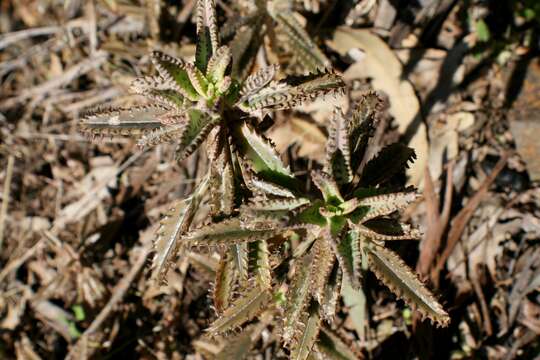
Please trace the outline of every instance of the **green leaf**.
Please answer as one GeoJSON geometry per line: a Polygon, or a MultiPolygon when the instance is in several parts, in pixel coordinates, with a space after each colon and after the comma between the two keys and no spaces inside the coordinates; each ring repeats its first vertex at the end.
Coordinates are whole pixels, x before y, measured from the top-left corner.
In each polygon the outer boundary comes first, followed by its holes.
{"type": "Polygon", "coordinates": [[[216,20],[215,0],[197,0],[196,18],[197,32],[196,55],[195,65],[201,72],[206,73],[207,65],[213,54],[215,54],[219,46],[218,30],[216,20]]]}
{"type": "Polygon", "coordinates": [[[360,280],[362,276],[361,269],[362,257],[362,253],[360,249],[360,234],[356,231],[348,231],[337,245],[337,256],[341,266],[349,282],[354,289],[358,289],[360,286],[360,280]]]}
{"type": "Polygon", "coordinates": [[[478,19],[476,22],[476,33],[477,37],[480,42],[487,42],[491,39],[491,34],[489,28],[486,23],[483,19],[478,19]]]}
{"type": "Polygon", "coordinates": [[[197,101],[200,96],[194,87],[191,82],[186,68],[188,65],[180,59],[170,56],[159,51],[153,51],[151,54],[151,59],[154,65],[160,74],[169,85],[191,101],[197,101]]]}
{"type": "Polygon", "coordinates": [[[186,158],[194,152],[206,138],[213,127],[219,122],[219,118],[213,117],[209,114],[196,109],[191,109],[186,114],[186,118],[184,124],[184,128],[179,143],[176,148],[176,160],[181,161],[186,158]]]}
{"type": "Polygon", "coordinates": [[[297,223],[306,223],[316,225],[324,228],[327,224],[327,220],[320,212],[321,207],[325,205],[322,200],[315,200],[310,206],[298,214],[299,215],[295,218],[297,223]]]}
{"type": "Polygon", "coordinates": [[[342,287],[342,296],[345,306],[348,307],[348,311],[358,336],[361,339],[365,339],[368,325],[367,318],[367,314],[366,297],[362,287],[353,288],[349,282],[345,280],[342,287]]]}
{"type": "Polygon", "coordinates": [[[431,293],[399,256],[382,246],[372,243],[366,247],[372,270],[379,280],[383,282],[393,292],[415,310],[419,311],[422,316],[428,318],[439,326],[447,326],[450,320],[448,315],[434,297],[431,293]]]}
{"type": "Polygon", "coordinates": [[[285,187],[291,189],[297,186],[296,180],[290,171],[288,167],[285,167],[279,155],[270,141],[266,139],[244,123],[239,130],[238,138],[241,142],[241,151],[245,158],[249,163],[253,171],[264,179],[285,187]]]}
{"type": "Polygon", "coordinates": [[[224,79],[226,70],[230,64],[232,55],[231,54],[230,48],[226,46],[221,46],[217,51],[212,57],[208,64],[207,73],[207,78],[215,84],[220,84],[224,79]]]}
{"type": "Polygon", "coordinates": [[[329,174],[319,171],[312,170],[311,174],[311,178],[313,182],[321,192],[323,196],[325,203],[337,206],[345,201],[344,200],[340,193],[339,188],[337,184],[334,180],[329,174]]]}

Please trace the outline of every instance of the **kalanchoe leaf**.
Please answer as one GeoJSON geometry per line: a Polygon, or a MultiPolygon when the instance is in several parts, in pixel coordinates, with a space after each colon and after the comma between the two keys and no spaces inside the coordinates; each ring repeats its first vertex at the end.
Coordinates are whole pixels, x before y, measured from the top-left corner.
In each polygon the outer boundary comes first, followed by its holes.
{"type": "Polygon", "coordinates": [[[157,102],[173,109],[186,110],[192,105],[192,102],[185,97],[173,87],[171,89],[170,82],[159,76],[150,77],[146,76],[144,77],[138,78],[133,81],[130,87],[134,93],[142,95],[151,100],[157,101],[157,102]]]}
{"type": "Polygon", "coordinates": [[[321,325],[321,320],[319,312],[320,306],[315,300],[312,300],[306,313],[302,315],[299,328],[294,337],[291,343],[291,351],[290,360],[304,360],[308,358],[316,341],[321,325]]]}
{"type": "Polygon", "coordinates": [[[361,273],[362,253],[360,247],[360,234],[356,231],[348,231],[346,234],[337,245],[338,259],[343,270],[349,282],[354,289],[358,289],[360,286],[361,273]]]}
{"type": "Polygon", "coordinates": [[[271,299],[271,293],[267,290],[263,290],[256,286],[248,292],[237,298],[228,309],[227,308],[217,320],[213,322],[207,330],[210,334],[222,333],[233,330],[241,325],[257,316],[271,299]]]}
{"type": "Polygon", "coordinates": [[[217,245],[224,244],[228,245],[237,244],[243,242],[250,242],[258,240],[265,240],[274,236],[287,230],[287,227],[260,227],[256,229],[244,227],[239,218],[232,218],[220,222],[207,225],[192,231],[185,237],[197,245],[217,245]]]}
{"type": "Polygon", "coordinates": [[[140,136],[153,130],[155,130],[163,126],[162,120],[166,115],[169,109],[163,106],[151,105],[145,105],[128,108],[118,108],[98,109],[85,115],[80,125],[81,131],[88,133],[94,136],[140,136]]]}
{"type": "Polygon", "coordinates": [[[197,211],[208,184],[206,177],[197,187],[189,198],[177,202],[164,217],[159,228],[157,237],[154,242],[154,250],[155,254],[152,263],[152,278],[160,282],[165,281],[165,276],[170,266],[181,249],[188,245],[184,237],[190,226],[197,211]]]}
{"type": "Polygon", "coordinates": [[[311,178],[313,182],[321,192],[326,203],[336,206],[344,202],[344,200],[340,193],[339,188],[335,181],[329,174],[319,171],[312,170],[311,174],[311,178]]]}
{"type": "Polygon", "coordinates": [[[384,148],[378,153],[376,157],[369,161],[366,165],[362,173],[360,184],[363,186],[372,186],[382,183],[406,168],[408,163],[414,161],[416,157],[414,150],[400,143],[394,143],[384,148]]]}
{"type": "Polygon", "coordinates": [[[421,315],[430,319],[439,326],[447,326],[450,320],[448,315],[430,292],[418,278],[416,274],[407,266],[401,258],[390,250],[376,244],[372,243],[366,248],[370,262],[371,268],[375,275],[399,297],[405,301],[410,306],[420,312],[421,315]]]}
{"type": "Polygon", "coordinates": [[[208,81],[202,71],[197,68],[197,67],[189,63],[184,66],[188,75],[190,82],[200,96],[206,98],[213,96],[213,94],[209,94],[209,86],[208,81]]]}
{"type": "Polygon", "coordinates": [[[197,11],[196,16],[197,32],[196,55],[196,65],[198,69],[204,73],[206,73],[207,66],[213,54],[217,52],[219,45],[218,31],[216,19],[215,0],[197,0],[197,11]]]}
{"type": "Polygon", "coordinates": [[[330,330],[324,327],[320,331],[318,340],[316,344],[318,351],[326,356],[327,359],[338,360],[356,360],[360,358],[351,350],[352,346],[353,345],[342,339],[330,330]]]}
{"type": "Polygon", "coordinates": [[[419,239],[422,235],[420,231],[417,229],[405,224],[398,224],[394,219],[379,218],[377,219],[370,220],[361,225],[354,225],[354,227],[358,232],[371,239],[384,241],[389,240],[396,240],[419,239]]]}
{"type": "Polygon", "coordinates": [[[222,313],[225,309],[229,307],[229,301],[232,295],[233,290],[234,274],[235,266],[228,251],[220,260],[215,279],[214,288],[212,293],[214,306],[217,313],[222,313]]]}
{"type": "Polygon", "coordinates": [[[139,140],[137,144],[140,148],[142,148],[150,146],[154,146],[165,143],[170,143],[177,140],[181,135],[184,130],[184,126],[179,124],[159,128],[151,132],[144,134],[139,140]]]}
{"type": "Polygon", "coordinates": [[[349,139],[351,155],[351,166],[354,172],[362,172],[363,169],[359,168],[366,154],[368,142],[374,132],[377,119],[376,116],[377,112],[382,108],[382,101],[378,95],[374,92],[369,92],[362,95],[356,104],[355,103],[351,110],[351,114],[346,117],[349,119],[349,139]]]}
{"type": "Polygon", "coordinates": [[[192,101],[196,101],[201,97],[192,84],[186,69],[187,64],[180,59],[170,56],[159,51],[153,51],[151,55],[152,62],[160,74],[168,83],[173,88],[179,92],[185,97],[192,101]]]}
{"type": "Polygon", "coordinates": [[[294,337],[298,322],[308,303],[310,295],[311,275],[311,264],[313,257],[310,252],[301,259],[301,264],[297,269],[296,273],[292,281],[292,285],[288,292],[284,316],[284,323],[282,337],[285,343],[291,343],[294,337]]]}
{"type": "MultiPolygon", "coordinates": [[[[291,52],[295,55],[297,62],[301,65],[310,73],[319,71],[323,71],[331,67],[331,63],[311,39],[309,35],[302,26],[296,19],[291,9],[283,9],[283,7],[270,5],[268,8],[269,13],[279,26],[287,38],[291,52]]],[[[268,4],[273,4],[284,3],[274,1],[268,4]]]]}
{"type": "Polygon", "coordinates": [[[271,271],[269,259],[269,254],[268,247],[266,241],[256,241],[248,244],[249,248],[250,266],[251,270],[255,276],[255,280],[262,289],[270,289],[272,280],[271,275],[271,271]]]}
{"type": "Polygon", "coordinates": [[[342,285],[342,275],[343,273],[340,267],[338,262],[334,262],[334,264],[324,287],[323,302],[321,304],[321,313],[323,318],[328,321],[332,321],[335,315],[338,298],[339,297],[342,285]]]}
{"type": "Polygon", "coordinates": [[[191,109],[186,114],[185,127],[176,150],[176,157],[177,161],[181,161],[193,153],[206,138],[209,133],[219,120],[219,118],[212,117],[211,115],[196,109],[191,109]]]}
{"type": "Polygon", "coordinates": [[[322,305],[324,297],[326,284],[334,263],[335,257],[331,247],[327,240],[324,238],[320,238],[315,241],[311,251],[313,254],[313,260],[311,266],[311,279],[310,290],[313,296],[322,305]]]}
{"type": "Polygon", "coordinates": [[[254,172],[265,180],[271,181],[277,185],[290,188],[297,185],[296,179],[293,176],[288,167],[285,167],[279,155],[270,141],[266,139],[245,123],[236,131],[240,142],[241,152],[245,160],[249,161],[251,168],[254,172]]]}
{"type": "Polygon", "coordinates": [[[215,84],[221,83],[224,79],[226,70],[230,64],[232,57],[230,48],[226,46],[221,46],[217,51],[212,57],[209,62],[207,70],[206,77],[215,84]]]}
{"type": "Polygon", "coordinates": [[[304,198],[277,198],[279,199],[263,200],[252,200],[250,204],[243,205],[240,210],[241,215],[245,221],[261,219],[267,219],[271,220],[274,219],[279,220],[283,218],[292,211],[301,207],[309,203],[309,200],[304,198]]]}
{"type": "Polygon", "coordinates": [[[350,183],[353,179],[353,172],[351,166],[349,137],[350,131],[348,122],[339,110],[336,109],[333,116],[330,124],[328,142],[327,141],[326,151],[327,159],[326,157],[325,171],[332,174],[337,183],[342,184],[350,183]]]}
{"type": "Polygon", "coordinates": [[[307,208],[298,214],[295,219],[295,222],[300,223],[306,223],[316,225],[320,227],[324,227],[327,225],[327,221],[325,217],[321,214],[320,210],[324,204],[322,200],[316,200],[307,208]]]}
{"type": "Polygon", "coordinates": [[[271,81],[274,79],[280,66],[274,65],[263,68],[259,69],[257,72],[249,76],[244,82],[240,91],[240,95],[241,97],[238,101],[238,103],[242,103],[248,99],[252,95],[259,91],[271,81]]]}
{"type": "Polygon", "coordinates": [[[273,110],[288,109],[319,98],[323,98],[328,95],[342,95],[345,84],[340,76],[336,74],[328,73],[330,74],[314,75],[293,79],[287,79],[287,82],[272,82],[247,98],[247,104],[244,110],[256,113],[257,110],[273,110]]]}
{"type": "Polygon", "coordinates": [[[238,187],[235,180],[236,178],[235,170],[231,156],[229,142],[227,134],[223,130],[221,125],[214,127],[208,136],[208,155],[210,162],[210,185],[213,191],[210,192],[210,203],[212,216],[230,215],[235,207],[238,194],[238,187]]]}
{"type": "Polygon", "coordinates": [[[365,214],[362,218],[362,222],[381,216],[388,215],[396,211],[404,209],[407,207],[418,198],[418,194],[415,192],[399,192],[397,193],[391,193],[368,197],[359,200],[358,206],[367,207],[365,214]]]}
{"type": "Polygon", "coordinates": [[[260,21],[253,25],[253,27],[243,27],[238,30],[229,45],[231,47],[232,59],[233,57],[231,76],[239,81],[241,81],[247,77],[252,69],[256,54],[260,48],[263,40],[262,22],[260,21]]]}

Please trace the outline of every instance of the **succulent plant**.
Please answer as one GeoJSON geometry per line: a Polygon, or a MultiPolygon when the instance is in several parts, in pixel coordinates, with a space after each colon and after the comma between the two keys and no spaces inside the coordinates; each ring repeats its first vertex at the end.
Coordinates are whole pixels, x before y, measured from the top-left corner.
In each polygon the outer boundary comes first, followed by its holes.
{"type": "Polygon", "coordinates": [[[208,156],[210,160],[208,175],[196,188],[191,196],[178,202],[163,219],[159,236],[155,243],[154,278],[164,280],[167,269],[183,246],[179,241],[189,228],[205,191],[211,192],[212,216],[226,216],[242,203],[246,195],[245,186],[249,191],[281,195],[291,193],[288,189],[295,181],[292,174],[282,163],[273,147],[258,130],[258,120],[271,111],[290,108],[322,96],[342,94],[344,84],[340,76],[333,73],[315,74],[276,81],[278,66],[271,66],[260,69],[243,80],[230,75],[232,56],[229,47],[220,45],[217,30],[214,0],[200,0],[197,4],[197,39],[195,60],[193,64],[157,51],[152,52],[151,59],[159,74],[136,79],[132,85],[133,91],[146,97],[154,103],[126,108],[101,109],[87,114],[81,124],[82,130],[94,136],[117,135],[137,137],[139,147],[152,146],[164,143],[176,143],[176,160],[181,161],[193,153],[206,139],[208,156]]]}
{"type": "MultiPolygon", "coordinates": [[[[396,191],[385,186],[388,180],[415,158],[414,151],[398,143],[385,147],[371,160],[365,161],[367,146],[372,133],[379,100],[375,94],[369,93],[346,115],[336,110],[331,123],[326,151],[327,159],[323,170],[311,171],[311,180],[319,192],[298,189],[289,196],[260,196],[241,206],[236,215],[191,231],[185,236],[194,245],[237,245],[245,243],[254,250],[250,287],[232,302],[228,294],[215,290],[214,297],[216,304],[227,302],[231,304],[212,325],[209,330],[216,333],[226,332],[253,318],[266,308],[271,307],[285,280],[272,276],[283,263],[293,261],[296,266],[296,272],[286,296],[284,321],[282,327],[282,339],[290,348],[292,359],[305,359],[313,348],[323,319],[332,320],[343,280],[355,288],[361,287],[362,272],[369,269],[399,297],[422,315],[438,325],[446,326],[449,320],[448,315],[430,292],[398,255],[385,246],[385,242],[419,238],[419,231],[397,221],[390,215],[406,207],[417,199],[417,193],[412,190],[396,191]],[[305,239],[291,258],[281,256],[273,270],[269,261],[270,255],[265,242],[292,229],[304,229],[305,239]]],[[[224,288],[220,279],[230,278],[222,273],[216,281],[216,289],[224,288]]]]}
{"type": "MultiPolygon", "coordinates": [[[[277,80],[278,66],[263,67],[246,77],[236,70],[242,62],[233,47],[219,45],[214,0],[198,0],[197,5],[197,39],[195,61],[190,63],[158,51],[151,53],[151,59],[159,74],[135,80],[131,89],[154,102],[148,105],[95,111],[83,118],[82,129],[95,136],[116,135],[136,136],[141,147],[175,142],[176,160],[181,161],[193,153],[205,141],[209,161],[207,174],[197,185],[189,197],[176,201],[163,218],[154,246],[153,279],[163,282],[170,266],[184,250],[200,246],[216,249],[220,256],[212,296],[218,318],[208,329],[210,334],[224,333],[243,326],[262,312],[271,313],[280,308],[285,309],[280,338],[288,345],[292,359],[307,359],[311,354],[336,351],[346,358],[345,345],[327,329],[319,335],[323,319],[332,320],[343,281],[358,289],[364,272],[369,269],[395,293],[423,316],[440,325],[446,325],[450,318],[429,291],[397,255],[385,246],[386,242],[420,237],[418,230],[398,222],[392,215],[417,199],[414,190],[396,190],[387,182],[415,158],[413,150],[398,143],[385,147],[372,159],[368,159],[368,146],[373,133],[380,100],[374,93],[366,94],[346,115],[337,110],[331,120],[324,167],[311,171],[309,183],[301,182],[283,162],[272,143],[261,133],[260,120],[270,112],[291,108],[305,102],[329,95],[342,95],[344,84],[340,76],[331,72],[311,74],[277,80]],[[192,224],[201,204],[206,201],[210,204],[209,221],[197,227],[192,224]],[[287,249],[287,234],[299,234],[303,240],[292,252],[287,249]],[[291,282],[287,275],[289,266],[296,269],[291,282]]],[[[289,30],[309,53],[315,53],[308,40],[294,23],[289,30]]],[[[264,8],[275,18],[287,17],[275,7],[283,0],[276,0],[264,8]]],[[[234,343],[243,347],[250,345],[248,337],[239,336],[234,343]]]]}

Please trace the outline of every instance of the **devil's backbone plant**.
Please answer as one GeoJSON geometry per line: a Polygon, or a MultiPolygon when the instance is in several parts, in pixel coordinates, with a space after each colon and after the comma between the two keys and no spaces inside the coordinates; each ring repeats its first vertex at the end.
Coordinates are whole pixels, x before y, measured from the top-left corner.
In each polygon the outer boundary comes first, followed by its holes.
{"type": "MultiPolygon", "coordinates": [[[[298,190],[288,197],[261,197],[252,199],[250,203],[242,205],[237,215],[191,231],[186,237],[191,243],[199,245],[227,245],[247,243],[253,256],[251,269],[253,274],[252,288],[236,299],[209,328],[212,333],[223,333],[240,326],[264,310],[283,303],[285,317],[281,326],[281,337],[290,349],[291,359],[304,359],[325,345],[317,342],[322,320],[331,321],[335,313],[337,301],[344,281],[357,290],[361,286],[362,273],[369,269],[399,297],[420,314],[440,326],[447,326],[449,317],[431,293],[398,255],[386,247],[386,243],[400,240],[417,238],[421,235],[417,230],[399,222],[392,215],[417,200],[417,193],[410,189],[406,191],[395,191],[387,182],[415,158],[414,151],[398,143],[385,147],[373,159],[366,161],[366,150],[373,131],[375,115],[379,101],[375,94],[367,94],[346,116],[337,110],[332,119],[326,151],[327,157],[324,169],[311,171],[311,181],[319,191],[298,190]],[[271,241],[284,232],[304,227],[304,240],[291,257],[281,257],[271,266],[265,240],[271,241]],[[291,283],[278,274],[284,264],[293,261],[296,271],[291,283]],[[289,287],[284,301],[279,299],[284,283],[289,287]]],[[[214,293],[215,304],[229,303],[230,294],[222,290],[230,277],[224,266],[220,271],[214,293]]]]}
{"type": "MultiPolygon", "coordinates": [[[[180,250],[189,243],[180,240],[190,227],[203,196],[207,193],[211,193],[212,217],[228,216],[245,201],[246,197],[253,193],[287,196],[291,192],[287,188],[296,182],[292,173],[282,165],[278,155],[266,139],[258,132],[258,120],[271,111],[291,108],[302,103],[322,96],[342,94],[344,84],[340,76],[332,73],[316,74],[277,81],[278,66],[263,67],[243,80],[230,75],[231,65],[235,61],[228,46],[220,46],[217,28],[214,0],[200,0],[197,4],[197,37],[195,61],[190,63],[158,51],[153,51],[150,57],[159,74],[137,79],[132,84],[133,91],[150,99],[150,104],[124,108],[102,109],[89,113],[82,121],[82,129],[95,137],[120,135],[137,137],[139,146],[143,147],[167,143],[176,143],[176,160],[180,161],[191,155],[206,139],[210,171],[187,199],[180,200],[165,216],[159,235],[155,243],[154,278],[164,280],[166,272],[180,250]]],[[[232,249],[238,264],[247,257],[242,246],[232,249]]],[[[240,273],[245,275],[243,268],[240,273]]]]}

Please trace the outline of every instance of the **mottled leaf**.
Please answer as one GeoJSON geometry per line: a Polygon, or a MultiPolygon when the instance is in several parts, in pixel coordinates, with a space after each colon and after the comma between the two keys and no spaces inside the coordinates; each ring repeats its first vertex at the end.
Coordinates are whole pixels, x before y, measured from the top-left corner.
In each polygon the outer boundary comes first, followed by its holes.
{"type": "Polygon", "coordinates": [[[309,35],[295,17],[291,9],[285,9],[275,6],[269,6],[269,13],[279,25],[278,29],[282,31],[286,35],[290,50],[295,56],[298,63],[303,66],[305,70],[310,73],[319,71],[323,71],[331,67],[331,63],[311,39],[309,35]]]}
{"type": "Polygon", "coordinates": [[[230,48],[226,46],[221,46],[214,55],[213,54],[208,64],[207,73],[207,78],[215,84],[219,84],[224,80],[225,72],[231,61],[231,53],[230,48]]]}
{"type": "Polygon", "coordinates": [[[319,305],[316,301],[312,300],[307,312],[303,315],[299,325],[299,327],[291,343],[291,351],[290,360],[305,360],[309,355],[316,341],[321,325],[321,320],[319,312],[319,305]]]}
{"type": "Polygon", "coordinates": [[[263,227],[256,229],[244,227],[239,218],[232,218],[216,223],[212,223],[190,232],[186,237],[195,244],[200,245],[220,245],[224,244],[228,245],[237,244],[243,242],[250,242],[258,240],[265,240],[285,231],[286,227],[279,228],[271,227],[263,227]]]}
{"type": "Polygon", "coordinates": [[[162,106],[149,105],[137,106],[130,108],[121,108],[97,109],[85,115],[80,124],[80,130],[94,136],[140,136],[153,130],[158,129],[163,126],[161,119],[167,114],[168,109],[162,106]]]}
{"type": "Polygon", "coordinates": [[[258,287],[254,287],[248,292],[237,298],[228,309],[223,312],[218,319],[211,324],[207,331],[214,334],[226,332],[234,329],[257,316],[271,299],[271,295],[268,290],[263,290],[258,287]]]}
{"type": "Polygon", "coordinates": [[[177,161],[181,161],[193,153],[205,139],[211,130],[217,123],[219,119],[201,111],[196,109],[191,109],[186,114],[185,127],[176,149],[176,156],[177,161]]]}
{"type": "Polygon", "coordinates": [[[313,258],[311,254],[308,254],[303,257],[292,281],[292,285],[288,292],[284,316],[284,323],[282,337],[285,343],[289,343],[292,342],[301,316],[308,303],[310,292],[309,294],[312,274],[310,264],[313,258]]]}
{"type": "Polygon", "coordinates": [[[313,254],[313,260],[311,266],[311,279],[310,290],[316,300],[322,305],[323,302],[326,284],[335,260],[335,256],[331,246],[325,238],[320,238],[315,241],[311,251],[313,254]]]}
{"type": "Polygon", "coordinates": [[[346,184],[351,182],[353,178],[353,172],[351,167],[349,138],[350,132],[348,121],[343,115],[340,110],[335,110],[329,128],[329,134],[326,149],[326,159],[325,170],[334,177],[337,183],[342,184],[346,184]]]}
{"type": "Polygon", "coordinates": [[[179,92],[185,97],[192,101],[197,101],[200,96],[191,83],[186,67],[188,64],[181,60],[182,59],[175,58],[159,51],[153,51],[151,55],[152,62],[160,74],[170,85],[173,88],[179,92]]]}
{"type": "Polygon", "coordinates": [[[271,275],[271,271],[269,259],[269,254],[268,247],[266,241],[257,240],[248,244],[249,248],[249,256],[250,268],[252,272],[255,276],[255,280],[262,289],[270,289],[272,280],[271,275]]]}
{"type": "Polygon", "coordinates": [[[216,274],[214,286],[212,294],[214,306],[218,314],[223,312],[227,308],[229,307],[229,301],[232,295],[233,290],[234,274],[235,267],[229,252],[227,252],[220,260],[216,274]]]}
{"type": "Polygon", "coordinates": [[[340,193],[339,188],[337,184],[334,180],[329,174],[319,171],[312,170],[311,174],[311,178],[313,182],[321,192],[326,203],[329,203],[336,206],[343,202],[344,200],[340,193]]]}
{"type": "Polygon", "coordinates": [[[217,26],[216,17],[215,0],[197,0],[196,19],[197,31],[196,54],[196,59],[195,63],[198,69],[204,73],[206,73],[208,63],[212,56],[212,55],[216,53],[219,46],[218,30],[217,26]]]}
{"type": "Polygon", "coordinates": [[[154,250],[155,254],[152,261],[152,278],[160,282],[164,282],[167,271],[182,247],[188,245],[187,240],[184,236],[192,222],[196,212],[198,209],[203,196],[206,191],[208,182],[206,177],[197,187],[193,192],[191,196],[186,199],[178,201],[165,215],[161,222],[157,237],[154,242],[154,250]]]}
{"type": "Polygon", "coordinates": [[[417,199],[418,194],[414,192],[400,192],[394,193],[385,194],[363,198],[359,201],[358,206],[367,208],[361,220],[366,221],[381,216],[388,215],[394,212],[405,208],[417,199]]]}
{"type": "Polygon", "coordinates": [[[448,315],[434,297],[431,293],[399,256],[382,246],[372,243],[365,248],[368,254],[371,266],[370,268],[383,283],[389,287],[391,291],[406,302],[410,306],[420,312],[422,316],[430,319],[435,323],[441,326],[447,326],[450,320],[448,315]]]}

